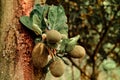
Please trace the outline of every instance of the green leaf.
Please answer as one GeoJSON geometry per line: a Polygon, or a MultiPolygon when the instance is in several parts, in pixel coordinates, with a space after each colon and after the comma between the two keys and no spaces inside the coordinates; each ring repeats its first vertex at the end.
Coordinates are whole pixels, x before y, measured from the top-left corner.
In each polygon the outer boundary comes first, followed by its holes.
{"type": "Polygon", "coordinates": [[[62,23],[62,27],[57,27],[57,30],[62,34],[66,34],[67,37],[68,35],[68,26],[65,22],[63,25],[62,23]]]}
{"type": "Polygon", "coordinates": [[[120,16],[120,11],[118,11],[117,14],[117,16],[120,16]]]}
{"type": "Polygon", "coordinates": [[[41,20],[43,17],[43,15],[42,17],[44,9],[43,8],[40,4],[36,4],[30,14],[30,18],[32,18],[34,14],[37,14],[41,20]]]}
{"type": "Polygon", "coordinates": [[[53,6],[53,5],[50,7],[47,5],[42,6],[38,4],[36,4],[30,14],[30,17],[25,16],[21,17],[20,21],[28,28],[35,32],[37,35],[41,35],[42,33],[43,32],[44,32],[46,28],[51,27],[51,29],[54,29],[58,31],[63,34],[66,34],[67,36],[68,32],[68,25],[66,24],[67,20],[67,16],[66,18],[65,13],[63,8],[60,4],[60,6],[53,6]],[[48,11],[49,8],[49,13],[48,11]]]}
{"type": "Polygon", "coordinates": [[[35,35],[40,35],[42,32],[38,25],[34,23],[32,23],[32,22],[28,16],[23,16],[21,17],[20,18],[20,22],[24,25],[29,29],[35,32],[37,34],[35,35]]]}
{"type": "Polygon", "coordinates": [[[111,3],[109,1],[105,0],[103,3],[104,6],[111,5],[111,3]]]}
{"type": "Polygon", "coordinates": [[[111,70],[116,68],[116,64],[112,59],[108,58],[108,59],[103,61],[103,68],[106,70],[111,70]]]}
{"type": "MultiPolygon", "coordinates": [[[[24,16],[20,17],[20,22],[24,25],[29,29],[35,32],[37,34],[35,35],[40,35],[42,32],[38,25],[33,23],[32,22],[28,16],[24,16]]],[[[35,23],[37,23],[36,21],[35,23]]]]}
{"type": "Polygon", "coordinates": [[[39,27],[39,26],[33,23],[32,27],[33,31],[37,34],[35,35],[41,35],[42,33],[42,31],[39,27]]]}
{"type": "Polygon", "coordinates": [[[41,21],[36,13],[35,15],[34,13],[32,20],[33,20],[33,24],[35,24],[39,26],[41,26],[41,21]]]}
{"type": "Polygon", "coordinates": [[[78,40],[80,37],[80,35],[77,35],[77,36],[70,38],[66,46],[66,52],[70,52],[75,46],[76,45],[78,40]]]}
{"type": "Polygon", "coordinates": [[[42,34],[41,25],[41,21],[36,13],[35,15],[34,13],[32,20],[33,20],[32,24],[32,28],[34,32],[38,35],[41,35],[42,34]]]}
{"type": "Polygon", "coordinates": [[[49,27],[50,25],[51,29],[54,29],[60,32],[63,30],[65,30],[66,34],[68,31],[68,25],[66,24],[67,20],[67,18],[64,11],[63,7],[61,5],[57,6],[52,5],[49,9],[48,15],[48,19],[49,27]]]}
{"type": "Polygon", "coordinates": [[[65,52],[65,48],[69,40],[70,39],[63,39],[60,44],[61,44],[60,47],[59,53],[60,51],[60,53],[64,53],[65,52]]]}
{"type": "Polygon", "coordinates": [[[108,14],[111,14],[112,12],[112,7],[106,7],[106,9],[105,9],[108,14]]]}
{"type": "Polygon", "coordinates": [[[23,16],[21,17],[20,18],[20,22],[28,28],[28,29],[33,30],[32,27],[32,22],[28,16],[23,16]]]}
{"type": "Polygon", "coordinates": [[[44,19],[47,15],[48,10],[49,6],[47,5],[42,6],[38,4],[36,4],[33,9],[31,13],[30,14],[30,18],[33,22],[33,24],[37,24],[35,25],[39,26],[40,29],[44,32],[44,31],[47,27],[47,25],[44,19]]]}

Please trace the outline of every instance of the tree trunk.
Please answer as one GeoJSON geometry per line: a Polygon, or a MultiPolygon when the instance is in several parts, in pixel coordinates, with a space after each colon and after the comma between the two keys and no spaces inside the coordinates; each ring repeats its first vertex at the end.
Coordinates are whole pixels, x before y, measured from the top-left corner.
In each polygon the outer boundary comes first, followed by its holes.
{"type": "MultiPolygon", "coordinates": [[[[20,24],[19,20],[20,16],[25,15],[29,15],[30,12],[33,6],[35,1],[33,0],[0,0],[0,80],[44,80],[45,78],[45,73],[42,72],[42,70],[39,70],[39,71],[35,69],[34,68],[32,64],[31,55],[32,50],[34,45],[32,37],[27,29],[20,24]]],[[[39,0],[41,1],[43,0],[39,0]]]]}

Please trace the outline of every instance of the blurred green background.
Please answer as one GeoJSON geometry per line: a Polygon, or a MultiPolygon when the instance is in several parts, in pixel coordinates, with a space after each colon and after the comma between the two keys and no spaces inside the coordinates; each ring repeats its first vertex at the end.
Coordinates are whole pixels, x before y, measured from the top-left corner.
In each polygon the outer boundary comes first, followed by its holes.
{"type": "Polygon", "coordinates": [[[49,72],[47,75],[47,76],[46,80],[119,80],[120,78],[120,1],[118,0],[47,0],[46,3],[51,5],[52,4],[57,5],[62,4],[65,10],[67,18],[68,18],[69,33],[69,37],[72,37],[78,35],[79,33],[81,37],[80,38],[78,42],[79,45],[83,46],[86,50],[86,56],[82,59],[73,59],[71,60],[66,58],[66,59],[70,64],[71,65],[66,65],[66,69],[64,74],[62,77],[58,78],[53,77],[49,72]]]}

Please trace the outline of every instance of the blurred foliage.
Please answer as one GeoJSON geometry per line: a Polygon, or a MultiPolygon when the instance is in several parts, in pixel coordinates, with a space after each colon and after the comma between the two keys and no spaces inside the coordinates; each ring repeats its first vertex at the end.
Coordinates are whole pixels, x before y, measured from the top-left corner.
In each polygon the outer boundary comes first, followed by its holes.
{"type": "MultiPolygon", "coordinates": [[[[87,53],[86,57],[81,61],[79,66],[77,66],[78,70],[80,70],[81,74],[80,76],[81,80],[119,80],[120,76],[120,75],[117,74],[120,74],[120,60],[119,62],[120,56],[120,1],[118,0],[55,0],[51,1],[47,0],[47,4],[52,4],[57,5],[61,4],[64,6],[66,14],[68,19],[69,31],[69,37],[72,37],[77,35],[78,33],[81,36],[79,41],[77,42],[81,45],[86,49],[86,53],[87,53]],[[100,76],[102,75],[104,78],[104,79],[100,76]]],[[[69,80],[71,79],[67,79],[65,80],[69,80]]]]}

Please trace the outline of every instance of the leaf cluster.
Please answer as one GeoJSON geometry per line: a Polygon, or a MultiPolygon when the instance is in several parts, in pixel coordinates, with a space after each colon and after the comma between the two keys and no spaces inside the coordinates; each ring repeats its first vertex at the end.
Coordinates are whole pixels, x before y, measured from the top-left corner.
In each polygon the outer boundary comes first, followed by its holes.
{"type": "Polygon", "coordinates": [[[66,24],[67,22],[67,18],[64,12],[64,9],[61,5],[57,6],[52,5],[52,6],[47,5],[41,6],[40,4],[36,4],[30,14],[30,16],[24,16],[20,17],[20,22],[24,25],[29,29],[33,31],[33,33],[34,31],[36,35],[41,35],[46,32],[44,31],[46,30],[53,29],[59,31],[61,33],[65,33],[67,36],[68,30],[68,25],[66,24]]]}

